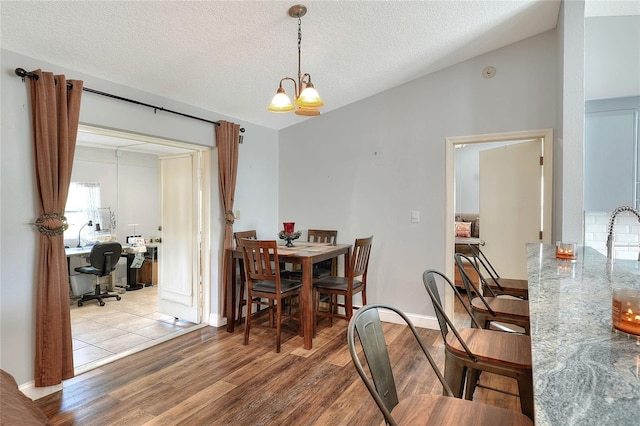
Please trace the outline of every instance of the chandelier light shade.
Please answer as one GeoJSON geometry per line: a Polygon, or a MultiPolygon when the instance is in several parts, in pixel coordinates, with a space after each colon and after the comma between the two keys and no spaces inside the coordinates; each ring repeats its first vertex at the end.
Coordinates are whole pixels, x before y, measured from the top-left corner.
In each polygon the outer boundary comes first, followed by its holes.
{"type": "Polygon", "coordinates": [[[281,85],[276,94],[273,98],[268,108],[269,111],[278,113],[287,112],[293,111],[295,108],[290,99],[286,94],[281,85]]]}
{"type": "Polygon", "coordinates": [[[307,8],[303,5],[295,5],[290,8],[288,12],[291,17],[298,18],[298,71],[297,80],[290,77],[285,77],[280,80],[279,87],[276,94],[268,107],[268,111],[279,113],[289,112],[295,110],[296,115],[309,116],[313,116],[320,115],[318,108],[322,107],[324,104],[312,83],[310,73],[301,74],[301,41],[302,37],[301,26],[301,17],[306,14],[307,8]],[[295,104],[299,107],[296,109],[283,88],[283,82],[288,80],[292,82],[294,87],[295,104]]]}

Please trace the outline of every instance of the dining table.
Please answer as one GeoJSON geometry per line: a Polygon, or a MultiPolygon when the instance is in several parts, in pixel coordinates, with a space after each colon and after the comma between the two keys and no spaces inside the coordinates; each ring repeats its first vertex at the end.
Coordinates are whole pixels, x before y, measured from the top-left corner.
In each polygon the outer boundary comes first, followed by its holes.
{"type": "Polygon", "coordinates": [[[640,424],[640,337],[615,329],[612,316],[614,302],[613,295],[617,288],[640,290],[640,261],[610,259],[591,247],[578,246],[575,259],[558,259],[555,245],[527,243],[529,303],[530,312],[535,421],[537,426],[573,425],[578,426],[627,425],[640,424]]]}
{"type": "MultiPolygon", "coordinates": [[[[352,248],[352,244],[333,244],[305,242],[298,242],[288,248],[284,243],[277,247],[279,262],[292,265],[301,269],[302,275],[302,286],[299,299],[300,319],[305,349],[312,349],[312,343],[314,324],[313,287],[313,265],[326,260],[344,256],[343,266],[348,265],[350,253],[352,248]]],[[[238,265],[243,256],[241,249],[237,247],[225,250],[225,259],[227,264],[225,312],[227,319],[227,332],[233,332],[235,328],[236,308],[237,304],[236,285],[238,265]]]]}

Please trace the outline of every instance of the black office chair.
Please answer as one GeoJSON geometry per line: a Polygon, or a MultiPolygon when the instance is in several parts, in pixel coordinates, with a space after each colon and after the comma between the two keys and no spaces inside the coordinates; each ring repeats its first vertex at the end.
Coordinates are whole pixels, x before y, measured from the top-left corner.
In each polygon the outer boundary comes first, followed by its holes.
{"type": "Polygon", "coordinates": [[[85,294],[79,299],[77,303],[79,307],[83,306],[85,301],[97,299],[101,307],[105,305],[103,298],[115,297],[117,301],[121,299],[119,295],[101,291],[100,282],[100,277],[108,276],[115,270],[122,252],[122,245],[116,242],[95,244],[90,252],[89,259],[90,265],[78,267],[75,268],[75,271],[86,274],[91,274],[96,276],[96,284],[94,294],[85,294]]]}

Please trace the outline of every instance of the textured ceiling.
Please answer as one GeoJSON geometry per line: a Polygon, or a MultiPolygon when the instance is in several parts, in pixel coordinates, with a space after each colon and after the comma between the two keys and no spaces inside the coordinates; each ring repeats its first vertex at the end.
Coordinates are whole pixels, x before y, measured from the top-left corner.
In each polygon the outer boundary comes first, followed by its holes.
{"type": "MultiPolygon", "coordinates": [[[[278,130],[306,119],[292,114],[272,114],[265,110],[282,77],[297,77],[297,20],[288,16],[287,10],[295,2],[269,1],[168,1],[90,1],[70,2],[4,1],[0,3],[2,48],[118,83],[230,116],[240,122],[247,121],[278,130]]],[[[325,103],[321,111],[327,112],[476,56],[555,28],[560,4],[559,0],[487,0],[451,1],[305,1],[309,13],[302,19],[302,72],[310,74],[325,103]]],[[[5,69],[24,66],[20,64],[2,64],[5,69]]],[[[286,92],[293,93],[293,87],[285,85],[286,92]]]]}

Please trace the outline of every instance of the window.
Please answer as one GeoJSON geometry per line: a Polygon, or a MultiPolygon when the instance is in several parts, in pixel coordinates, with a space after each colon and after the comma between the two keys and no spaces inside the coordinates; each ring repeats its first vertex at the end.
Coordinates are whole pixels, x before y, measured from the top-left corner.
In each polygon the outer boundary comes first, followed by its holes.
{"type": "MultiPolygon", "coordinates": [[[[85,183],[73,182],[70,184],[65,211],[65,215],[69,224],[69,227],[64,235],[65,240],[77,240],[81,228],[91,220],[93,223],[93,230],[97,224],[103,225],[102,221],[100,187],[100,183],[85,183]]],[[[106,229],[110,228],[110,221],[106,227],[106,229]]]]}

